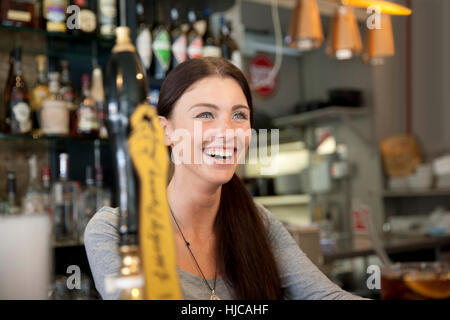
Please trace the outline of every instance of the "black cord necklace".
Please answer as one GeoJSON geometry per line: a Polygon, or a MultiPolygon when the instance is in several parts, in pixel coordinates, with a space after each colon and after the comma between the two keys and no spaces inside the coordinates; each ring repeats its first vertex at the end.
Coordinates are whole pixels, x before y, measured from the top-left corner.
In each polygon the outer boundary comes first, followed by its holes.
{"type": "Polygon", "coordinates": [[[194,260],[198,269],[200,272],[203,278],[204,282],[211,292],[211,295],[210,300],[220,300],[220,298],[215,294],[217,269],[217,260],[216,258],[215,273],[214,282],[214,286],[212,289],[205,277],[193,253],[190,248],[190,244],[186,239],[183,234],[179,225],[171,209],[170,210],[173,218],[184,241],[186,246],[194,260]]]}

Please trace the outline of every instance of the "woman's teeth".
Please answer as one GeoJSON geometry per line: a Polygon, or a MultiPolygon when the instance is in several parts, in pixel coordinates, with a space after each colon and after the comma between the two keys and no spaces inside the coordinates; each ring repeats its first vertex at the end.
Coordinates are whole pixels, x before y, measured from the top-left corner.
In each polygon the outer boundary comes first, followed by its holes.
{"type": "Polygon", "coordinates": [[[232,158],[234,151],[230,150],[217,149],[215,150],[205,150],[205,152],[207,155],[216,159],[228,160],[232,158]]]}

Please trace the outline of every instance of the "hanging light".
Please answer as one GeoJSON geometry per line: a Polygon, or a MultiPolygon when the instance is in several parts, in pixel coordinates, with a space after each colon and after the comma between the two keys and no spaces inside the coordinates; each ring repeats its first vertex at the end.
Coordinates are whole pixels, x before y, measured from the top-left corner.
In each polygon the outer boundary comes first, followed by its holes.
{"type": "Polygon", "coordinates": [[[349,59],[361,53],[363,48],[357,21],[352,7],[344,5],[340,5],[337,9],[335,16],[332,18],[326,51],[328,55],[336,58],[339,60],[349,59]]]}
{"type": "Polygon", "coordinates": [[[320,47],[323,42],[324,38],[320,16],[319,9],[316,0],[297,0],[296,5],[292,13],[288,34],[285,39],[285,42],[291,47],[293,47],[303,51],[311,50],[320,47]]]}
{"type": "Polygon", "coordinates": [[[366,35],[366,47],[364,55],[363,60],[372,64],[373,65],[380,65],[384,63],[384,58],[392,56],[395,54],[395,50],[393,33],[391,19],[390,15],[382,14],[380,17],[380,24],[379,28],[367,28],[366,35]]]}
{"type": "MultiPolygon", "coordinates": [[[[388,1],[378,0],[344,0],[345,4],[350,6],[362,8],[377,7],[383,14],[396,15],[410,15],[413,11],[407,7],[388,1]]],[[[341,0],[331,0],[335,2],[343,0],[341,0]]]]}

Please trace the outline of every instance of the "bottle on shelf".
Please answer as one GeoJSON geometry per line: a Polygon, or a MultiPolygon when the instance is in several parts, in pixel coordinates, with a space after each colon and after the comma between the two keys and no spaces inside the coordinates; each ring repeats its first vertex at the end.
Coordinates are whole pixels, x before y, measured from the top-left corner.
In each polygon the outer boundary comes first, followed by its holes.
{"type": "Polygon", "coordinates": [[[16,178],[16,173],[12,171],[8,171],[10,172],[7,172],[7,202],[8,206],[7,210],[9,215],[14,215],[19,214],[20,211],[20,207],[17,202],[16,178]]]}
{"type": "MultiPolygon", "coordinates": [[[[138,26],[136,41],[136,48],[139,55],[141,59],[142,65],[147,72],[150,68],[152,61],[152,25],[147,24],[145,18],[146,18],[144,8],[144,0],[137,1],[136,7],[138,26]]],[[[151,15],[154,15],[153,10],[151,15]]]]}
{"type": "Polygon", "coordinates": [[[7,113],[7,109],[5,97],[5,93],[8,89],[8,88],[12,87],[12,83],[14,79],[13,75],[14,65],[14,50],[11,50],[9,56],[9,70],[6,82],[0,107],[0,132],[5,133],[10,133],[10,117],[7,113]]]}
{"type": "Polygon", "coordinates": [[[111,205],[112,196],[111,195],[111,191],[104,186],[103,179],[103,168],[100,164],[95,167],[95,180],[97,195],[96,199],[97,203],[96,205],[99,209],[103,207],[104,206],[110,207],[111,205]]]}
{"type": "Polygon", "coordinates": [[[76,128],[77,130],[77,112],[76,97],[74,89],[71,83],[70,76],[70,66],[69,61],[65,60],[60,61],[62,73],[61,71],[61,83],[60,94],[62,98],[66,103],[66,105],[69,111],[69,136],[77,136],[76,128]]]}
{"type": "Polygon", "coordinates": [[[74,182],[69,180],[69,158],[67,153],[61,153],[59,156],[59,178],[53,185],[51,195],[52,208],[54,227],[53,225],[55,240],[58,241],[78,241],[78,210],[79,190],[77,184],[74,182]]]}
{"type": "Polygon", "coordinates": [[[41,133],[48,136],[67,136],[69,133],[69,109],[67,103],[63,99],[60,92],[60,85],[59,80],[60,76],[59,72],[49,72],[49,87],[50,95],[42,104],[42,109],[40,113],[41,133]]]}
{"type": "Polygon", "coordinates": [[[67,31],[66,22],[66,9],[68,5],[68,0],[44,0],[43,9],[43,16],[46,21],[46,30],[49,32],[60,32],[64,33],[67,31]]]}
{"type": "Polygon", "coordinates": [[[40,12],[36,9],[39,8],[39,1],[34,1],[2,0],[0,6],[0,20],[2,25],[20,27],[34,28],[39,26],[38,22],[40,17],[40,12]]]}
{"type": "Polygon", "coordinates": [[[53,217],[51,209],[51,182],[50,167],[47,166],[42,168],[41,175],[41,184],[42,182],[41,192],[42,202],[44,207],[44,211],[49,215],[50,221],[53,221],[53,217]]]}
{"type": "Polygon", "coordinates": [[[164,79],[169,69],[171,61],[171,42],[169,30],[169,24],[165,13],[164,8],[160,1],[157,8],[158,12],[155,23],[155,27],[152,32],[153,36],[152,49],[153,54],[152,63],[150,69],[150,76],[155,79],[164,79]]]}
{"type": "Polygon", "coordinates": [[[77,135],[85,137],[98,137],[99,133],[99,124],[97,112],[96,104],[91,94],[90,87],[90,78],[88,74],[82,74],[82,99],[77,111],[77,135]]]}
{"type": "Polygon", "coordinates": [[[78,24],[75,24],[71,30],[72,34],[78,35],[79,34],[95,34],[97,27],[97,17],[95,11],[95,0],[73,0],[73,4],[79,7],[78,20],[78,24]]]}
{"type": "Polygon", "coordinates": [[[178,65],[187,60],[187,35],[185,29],[183,29],[179,19],[179,14],[177,9],[174,6],[171,10],[171,14],[172,24],[170,30],[172,45],[171,47],[172,53],[171,69],[175,68],[178,65]]]}
{"type": "Polygon", "coordinates": [[[99,31],[100,36],[110,38],[114,37],[115,28],[117,27],[117,5],[116,0],[97,0],[98,15],[99,31]]]}
{"type": "Polygon", "coordinates": [[[42,108],[43,101],[47,99],[50,94],[48,85],[47,72],[47,59],[45,55],[38,55],[36,58],[38,75],[36,84],[31,92],[31,97],[30,101],[32,116],[33,125],[33,129],[34,133],[39,134],[41,126],[40,119],[40,115],[42,108]]]}
{"type": "Polygon", "coordinates": [[[91,95],[95,103],[98,117],[99,135],[100,138],[104,139],[108,137],[106,125],[106,122],[104,110],[104,96],[103,77],[101,68],[99,66],[95,66],[92,73],[92,78],[91,95]]]}
{"type": "Polygon", "coordinates": [[[27,134],[31,132],[32,128],[32,119],[31,110],[29,102],[29,95],[26,83],[23,77],[22,72],[21,54],[22,52],[20,47],[16,47],[14,50],[13,69],[12,74],[10,71],[10,77],[7,81],[4,94],[6,111],[5,126],[5,132],[15,134],[27,134]]]}
{"type": "Polygon", "coordinates": [[[43,213],[45,212],[41,186],[38,180],[37,171],[37,159],[36,155],[32,155],[28,160],[29,168],[29,180],[27,188],[24,196],[22,202],[22,213],[26,214],[30,214],[43,213]]]}
{"type": "Polygon", "coordinates": [[[218,40],[214,35],[213,31],[210,24],[210,20],[211,10],[209,9],[205,9],[204,12],[204,21],[205,31],[203,35],[203,45],[204,43],[203,52],[203,56],[205,57],[209,56],[216,57],[220,57],[222,56],[220,44],[218,40]]]}
{"type": "Polygon", "coordinates": [[[220,19],[220,38],[221,38],[220,42],[222,50],[222,57],[232,62],[237,67],[242,70],[242,56],[238,46],[236,42],[232,39],[231,34],[232,30],[231,27],[231,23],[226,21],[223,15],[220,19]]]}
{"type": "Polygon", "coordinates": [[[81,242],[83,242],[83,237],[84,231],[89,221],[93,216],[100,208],[97,207],[97,189],[95,183],[92,166],[87,166],[85,170],[85,187],[82,192],[81,201],[79,223],[79,233],[81,242]]]}
{"type": "Polygon", "coordinates": [[[190,26],[190,28],[188,32],[188,41],[187,54],[189,59],[197,58],[201,58],[203,55],[203,40],[202,35],[198,32],[196,27],[195,26],[197,19],[196,15],[194,10],[189,10],[188,15],[188,19],[190,26]]]}

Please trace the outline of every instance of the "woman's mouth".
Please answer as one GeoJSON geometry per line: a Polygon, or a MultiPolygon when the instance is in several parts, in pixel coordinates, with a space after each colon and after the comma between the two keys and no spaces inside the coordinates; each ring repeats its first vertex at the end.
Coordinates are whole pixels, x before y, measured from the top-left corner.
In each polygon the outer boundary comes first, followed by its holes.
{"type": "Polygon", "coordinates": [[[224,163],[229,163],[233,158],[237,151],[236,148],[231,149],[215,148],[207,148],[203,149],[203,152],[206,156],[215,160],[214,163],[218,161],[224,163]]]}

